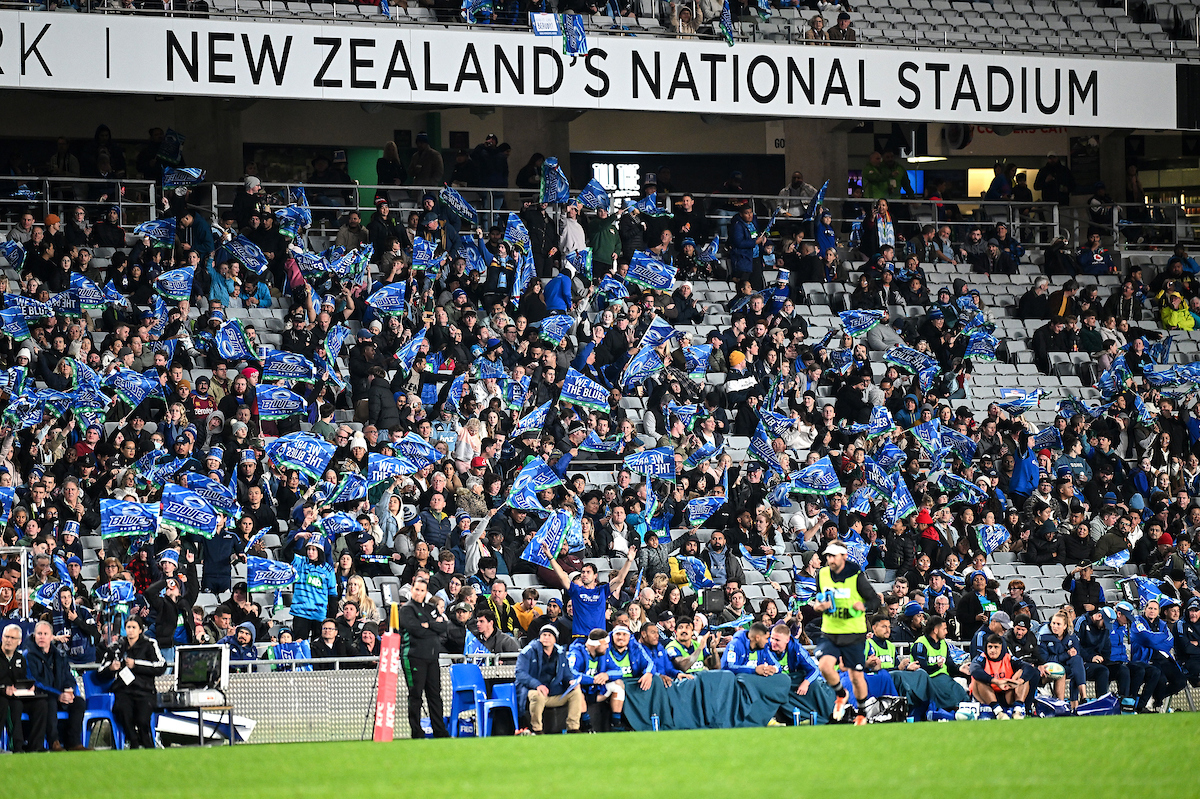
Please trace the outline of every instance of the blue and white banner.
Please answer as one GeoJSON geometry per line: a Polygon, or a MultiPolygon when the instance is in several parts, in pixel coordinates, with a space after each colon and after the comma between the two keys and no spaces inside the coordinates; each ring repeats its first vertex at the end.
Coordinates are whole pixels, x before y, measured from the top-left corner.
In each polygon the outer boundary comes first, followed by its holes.
{"type": "Polygon", "coordinates": [[[0,242],[0,253],[6,260],[9,267],[15,271],[20,272],[26,256],[26,251],[23,245],[18,242],[9,240],[0,242]]]}
{"type": "Polygon", "coordinates": [[[714,235],[713,239],[706,245],[698,251],[698,257],[701,262],[715,262],[719,260],[720,244],[719,236],[714,235]]]}
{"type": "Polygon", "coordinates": [[[759,417],[762,425],[772,437],[781,438],[794,429],[799,420],[768,410],[764,409],[759,411],[759,417]]]}
{"type": "Polygon", "coordinates": [[[1145,351],[1156,364],[1166,364],[1169,357],[1173,341],[1173,335],[1168,335],[1153,344],[1143,337],[1145,344],[1145,351]]]}
{"type": "Polygon", "coordinates": [[[76,293],[81,307],[89,310],[103,308],[107,304],[105,292],[92,281],[85,276],[77,272],[71,272],[70,287],[76,293]]]}
{"type": "Polygon", "coordinates": [[[884,357],[885,361],[913,374],[918,374],[924,371],[940,368],[938,361],[933,356],[905,346],[894,346],[885,352],[884,357]]]}
{"type": "Polygon", "coordinates": [[[551,400],[547,402],[531,411],[519,419],[511,434],[513,440],[520,438],[526,431],[540,431],[545,424],[552,402],[551,400]]]}
{"type": "Polygon", "coordinates": [[[685,518],[688,528],[698,528],[724,506],[726,501],[724,497],[707,496],[689,500],[685,507],[685,518]]]}
{"type": "Polygon", "coordinates": [[[591,452],[600,453],[616,453],[622,449],[623,441],[619,438],[615,438],[609,441],[603,441],[594,430],[589,430],[587,436],[584,441],[580,443],[579,449],[591,452]]]}
{"type": "Polygon", "coordinates": [[[892,475],[892,490],[883,514],[882,521],[883,525],[890,528],[898,521],[903,519],[917,511],[916,504],[901,473],[897,472],[892,475]]]}
{"type": "Polygon", "coordinates": [[[1139,609],[1144,610],[1150,601],[1156,601],[1160,602],[1165,596],[1157,583],[1148,577],[1142,576],[1134,576],[1122,582],[1122,586],[1127,583],[1132,583],[1136,589],[1138,595],[1139,609]]]}
{"type": "Polygon", "coordinates": [[[842,485],[829,457],[826,456],[812,464],[801,469],[790,477],[794,491],[825,496],[835,494],[843,491],[842,485]]]}
{"type": "Polygon", "coordinates": [[[610,411],[608,390],[602,385],[585,376],[571,367],[565,376],[560,396],[560,402],[569,404],[588,409],[606,413],[610,411]]]}
{"type": "Polygon", "coordinates": [[[299,432],[284,436],[266,445],[265,450],[270,461],[280,467],[295,469],[313,481],[320,480],[336,451],[336,446],[310,433],[299,432]]]}
{"type": "Polygon", "coordinates": [[[517,213],[510,212],[507,218],[505,231],[503,239],[518,248],[525,253],[529,253],[530,249],[530,239],[529,232],[524,223],[517,213]]]}
{"type": "Polygon", "coordinates": [[[78,291],[74,289],[68,289],[52,296],[47,305],[55,314],[72,318],[79,318],[82,314],[82,307],[78,291]]]}
{"type": "Polygon", "coordinates": [[[972,504],[977,504],[987,500],[987,494],[975,484],[952,472],[944,471],[938,475],[937,483],[950,494],[954,495],[950,503],[965,502],[972,504]]]}
{"type": "Polygon", "coordinates": [[[305,382],[313,382],[316,377],[316,366],[301,354],[271,349],[264,355],[262,380],[279,380],[305,382]]]}
{"type": "Polygon", "coordinates": [[[700,559],[694,556],[677,556],[677,562],[684,572],[690,585],[694,591],[698,591],[715,586],[716,582],[707,576],[707,567],[700,559]]]}
{"type": "Polygon", "coordinates": [[[367,298],[366,303],[383,315],[396,314],[403,314],[406,307],[405,299],[406,287],[405,282],[397,282],[380,287],[367,298]]]}
{"type": "Polygon", "coordinates": [[[161,504],[161,515],[163,523],[172,525],[182,532],[197,535],[207,539],[212,537],[220,527],[220,517],[216,509],[205,499],[193,491],[168,482],[163,489],[161,504]]]}
{"type": "Polygon", "coordinates": [[[350,281],[356,281],[362,273],[373,256],[374,248],[373,244],[365,244],[355,249],[328,260],[327,274],[337,276],[350,281]]]}
{"type": "Polygon", "coordinates": [[[410,458],[415,462],[425,461],[431,464],[436,463],[441,460],[443,456],[434,445],[422,438],[416,433],[410,432],[399,442],[393,446],[394,451],[410,458]]]}
{"type": "Polygon", "coordinates": [[[997,524],[987,525],[980,525],[976,526],[976,533],[980,546],[987,555],[991,555],[994,552],[1008,540],[1010,536],[1008,529],[1002,525],[997,524]]]}
{"type": "Polygon", "coordinates": [[[476,224],[478,217],[476,210],[462,196],[459,192],[447,184],[442,189],[440,193],[441,202],[445,205],[462,220],[472,225],[476,224]]]}
{"type": "Polygon", "coordinates": [[[864,335],[880,323],[886,312],[881,310],[850,310],[839,312],[839,318],[846,333],[853,338],[864,335]]]}
{"type": "Polygon", "coordinates": [[[515,509],[533,512],[543,515],[549,513],[537,496],[538,491],[531,481],[519,484],[515,481],[506,498],[505,504],[515,509]]]}
{"type": "Polygon", "coordinates": [[[163,169],[162,184],[164,188],[196,185],[204,181],[206,174],[205,169],[184,167],[178,168],[167,167],[163,169]]]}
{"type": "Polygon", "coordinates": [[[931,459],[935,457],[943,450],[942,431],[942,426],[939,419],[935,418],[913,427],[910,431],[919,444],[926,452],[931,459]]]}
{"type": "Polygon", "coordinates": [[[562,478],[541,458],[535,457],[530,460],[520,471],[514,480],[513,486],[531,484],[538,492],[562,484],[562,478]]]}
{"type": "Polygon", "coordinates": [[[1001,399],[997,404],[1000,408],[1010,415],[1017,416],[1037,406],[1043,394],[1042,389],[1026,389],[1010,388],[999,391],[1001,399]]]}
{"type": "Polygon", "coordinates": [[[885,441],[882,447],[878,450],[874,456],[874,460],[884,469],[890,472],[894,471],[902,467],[908,460],[907,454],[899,447],[890,441],[885,441]]]}
{"type": "Polygon", "coordinates": [[[15,488],[11,486],[0,486],[0,526],[7,524],[10,516],[15,498],[15,488]]]}
{"type": "Polygon", "coordinates": [[[186,487],[204,499],[215,508],[231,516],[240,514],[240,508],[235,490],[207,476],[196,473],[188,473],[186,477],[186,487]]]}
{"type": "Polygon", "coordinates": [[[748,450],[748,454],[768,467],[770,473],[783,475],[783,470],[773,449],[771,440],[761,421],[753,433],[748,450]]]}
{"type": "Polygon", "coordinates": [[[663,263],[652,256],[649,252],[639,251],[634,253],[628,268],[626,278],[628,282],[648,289],[663,290],[673,289],[677,268],[663,263]]]}
{"type": "Polygon", "coordinates": [[[423,466],[406,456],[387,456],[377,453],[369,453],[368,458],[367,481],[368,487],[372,487],[380,483],[392,480],[399,476],[415,474],[423,466]]]}
{"type": "Polygon", "coordinates": [[[54,315],[54,311],[48,304],[23,295],[6,293],[4,297],[4,303],[6,307],[19,307],[27,319],[35,320],[42,319],[54,315]]]}
{"type": "Polygon", "coordinates": [[[739,545],[741,557],[756,571],[766,578],[774,568],[776,563],[776,558],[773,556],[754,556],[744,544],[739,545]]]}
{"type": "Polygon", "coordinates": [[[412,267],[414,271],[434,272],[438,269],[446,256],[437,256],[437,243],[423,238],[416,238],[413,243],[412,260],[412,267]]]}
{"type": "Polygon", "coordinates": [[[326,498],[325,502],[330,505],[351,502],[357,502],[367,498],[368,487],[366,478],[355,472],[349,472],[344,475],[330,495],[326,498]]]}
{"type": "Polygon", "coordinates": [[[699,413],[701,406],[697,404],[679,405],[672,401],[668,401],[667,405],[664,410],[664,415],[669,421],[671,417],[675,417],[684,423],[685,429],[691,430],[695,419],[699,413]]]}
{"type": "Polygon", "coordinates": [[[1063,448],[1063,442],[1061,434],[1057,428],[1053,426],[1048,426],[1039,432],[1034,438],[1034,450],[1048,449],[1061,451],[1063,448]]]}
{"type": "Polygon", "coordinates": [[[638,345],[644,348],[654,348],[665,341],[669,341],[682,335],[680,331],[672,326],[668,321],[659,316],[655,316],[643,335],[638,345]]]}
{"type": "Polygon", "coordinates": [[[395,357],[404,373],[411,374],[413,363],[420,350],[421,346],[426,340],[426,328],[421,328],[411,340],[403,346],[396,352],[395,357]]]}
{"type": "Polygon", "coordinates": [[[443,406],[456,416],[461,416],[460,408],[460,404],[465,394],[469,391],[469,387],[466,382],[468,375],[464,372],[456,376],[452,381],[449,387],[443,406]]]}
{"type": "Polygon", "coordinates": [[[965,463],[973,462],[977,445],[971,438],[948,427],[941,427],[941,445],[948,448],[961,460],[965,463]]]}
{"type": "Polygon", "coordinates": [[[160,503],[140,503],[109,499],[100,499],[101,538],[128,537],[136,537],[155,534],[158,530],[160,503]]]}
{"type": "Polygon", "coordinates": [[[586,185],[577,197],[578,202],[585,207],[593,210],[604,209],[608,210],[611,206],[611,199],[608,193],[600,182],[593,177],[586,185]]]}
{"type": "Polygon", "coordinates": [[[585,56],[588,52],[588,45],[584,20],[583,16],[578,14],[564,14],[562,18],[563,24],[563,54],[570,56],[585,56]]]}
{"type": "Polygon", "coordinates": [[[542,167],[542,175],[540,197],[540,202],[544,204],[566,204],[570,202],[570,188],[569,183],[564,175],[556,157],[552,156],[545,158],[542,167]]]}
{"type": "Polygon", "coordinates": [[[515,261],[515,275],[513,285],[513,291],[510,301],[515,304],[522,298],[529,287],[536,277],[534,261],[531,255],[517,248],[514,255],[515,261]]]}
{"type": "Polygon", "coordinates": [[[218,263],[230,260],[236,260],[247,268],[260,275],[265,273],[269,262],[262,250],[245,236],[239,235],[238,237],[227,242],[219,249],[217,259],[218,263]]]}
{"type": "Polygon", "coordinates": [[[132,370],[122,369],[109,375],[104,382],[104,386],[115,390],[118,396],[132,408],[136,407],[149,396],[162,396],[162,388],[156,377],[141,374],[132,370]]]}
{"type": "Polygon", "coordinates": [[[671,447],[661,447],[628,455],[623,459],[624,466],[632,472],[644,475],[648,478],[662,479],[673,483],[676,479],[675,460],[675,453],[671,447]]]}
{"type": "Polygon", "coordinates": [[[707,373],[709,361],[712,351],[712,345],[704,344],[682,348],[686,371],[692,379],[698,381],[703,380],[707,373]]]}
{"type": "Polygon", "coordinates": [[[620,377],[620,384],[623,391],[629,392],[663,370],[666,365],[665,359],[654,348],[643,348],[636,353],[626,364],[620,377]]]}
{"type": "Polygon", "coordinates": [[[848,551],[848,558],[862,569],[867,568],[867,558],[870,548],[857,533],[852,530],[844,536],[843,543],[848,551]]]}
{"type": "Polygon", "coordinates": [[[298,576],[293,566],[289,563],[253,556],[247,556],[246,582],[248,591],[255,592],[287,588],[293,585],[298,576]]]}
{"type": "Polygon", "coordinates": [[[593,256],[591,248],[586,248],[565,254],[566,262],[572,266],[578,274],[590,281],[593,275],[592,262],[593,256]]]}
{"type": "Polygon", "coordinates": [[[964,355],[965,359],[977,362],[993,362],[997,360],[996,352],[999,342],[997,338],[985,332],[976,332],[970,336],[964,355]]]}
{"type": "Polygon", "coordinates": [[[602,294],[610,301],[628,298],[630,295],[627,287],[623,281],[609,274],[603,277],[597,288],[598,293],[602,294]]]}
{"type": "Polygon", "coordinates": [[[468,273],[486,274],[491,255],[482,251],[479,242],[472,235],[466,235],[461,237],[459,246],[455,255],[466,260],[468,273]]]}
{"type": "Polygon", "coordinates": [[[354,516],[343,512],[333,512],[318,520],[315,526],[323,535],[331,541],[336,541],[338,537],[352,533],[361,533],[363,529],[354,516]]]}
{"type": "Polygon", "coordinates": [[[190,299],[195,270],[189,266],[163,272],[155,281],[155,290],[160,294],[168,299],[178,302],[190,299]]]}
{"type": "Polygon", "coordinates": [[[1125,549],[1097,561],[1092,566],[1118,569],[1128,563],[1132,554],[1129,549],[1125,549]]]}
{"type": "Polygon", "coordinates": [[[143,237],[149,237],[153,243],[159,246],[173,246],[176,238],[177,220],[172,217],[147,221],[136,226],[133,232],[135,236],[143,237]]]}
{"type": "Polygon", "coordinates": [[[657,192],[653,192],[643,198],[632,203],[632,207],[641,213],[651,217],[670,217],[672,215],[668,209],[662,208],[657,205],[657,192]]]}
{"type": "Polygon", "coordinates": [[[520,557],[524,560],[545,568],[551,568],[551,561],[558,556],[564,542],[567,530],[571,522],[571,516],[564,510],[559,510],[552,513],[530,540],[520,557]]]}
{"type": "Polygon", "coordinates": [[[557,346],[569,333],[575,321],[571,316],[563,314],[555,314],[540,321],[532,326],[540,329],[540,337],[545,341],[557,346]]]}
{"type": "Polygon", "coordinates": [[[716,458],[723,450],[723,446],[719,447],[710,442],[706,442],[685,458],[684,465],[685,469],[693,469],[697,467],[702,463],[716,458]]]}
{"type": "Polygon", "coordinates": [[[494,379],[499,381],[507,377],[507,372],[502,361],[498,359],[494,360],[487,357],[481,356],[472,362],[472,373],[482,380],[487,379],[494,379]]]}
{"type": "Polygon", "coordinates": [[[256,395],[259,417],[265,420],[281,420],[303,412],[306,405],[305,399],[286,388],[264,384],[257,387],[256,395]]]}
{"type": "Polygon", "coordinates": [[[258,361],[253,345],[250,341],[239,319],[234,318],[224,321],[214,336],[217,352],[222,358],[231,362],[246,361],[258,361]]]}
{"type": "Polygon", "coordinates": [[[24,313],[19,307],[14,306],[0,310],[0,323],[4,334],[17,341],[22,341],[30,337],[30,331],[24,313]]]}

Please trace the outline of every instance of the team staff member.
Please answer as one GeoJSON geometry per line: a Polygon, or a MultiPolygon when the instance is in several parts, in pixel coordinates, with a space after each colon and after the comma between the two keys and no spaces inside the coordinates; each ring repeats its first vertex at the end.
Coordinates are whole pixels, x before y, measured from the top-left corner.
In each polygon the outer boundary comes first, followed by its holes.
{"type": "Polygon", "coordinates": [[[21,629],[16,623],[5,626],[0,641],[0,730],[8,721],[9,739],[13,752],[36,751],[28,747],[27,742],[45,740],[46,702],[35,699],[27,700],[14,695],[18,683],[28,683],[25,655],[19,650],[23,637],[21,629]],[[29,722],[22,722],[23,713],[29,713],[29,722]]]}
{"type": "Polygon", "coordinates": [[[823,614],[821,626],[823,638],[816,647],[821,674],[836,696],[831,716],[834,721],[841,721],[849,701],[848,695],[840,680],[838,666],[839,659],[849,673],[858,707],[854,725],[865,725],[868,708],[870,704],[864,672],[867,612],[873,613],[880,608],[879,598],[866,576],[854,562],[848,560],[848,550],[838,541],[825,547],[826,566],[818,572],[818,593],[810,603],[812,609],[823,614]]]}
{"type": "Polygon", "coordinates": [[[989,633],[984,641],[983,651],[971,662],[971,691],[976,700],[991,707],[996,719],[1023,718],[1025,713],[1024,705],[1027,700],[1030,686],[1022,677],[1026,664],[1015,658],[1007,651],[1001,636],[995,633],[989,633]],[[1006,711],[1004,707],[1009,707],[1012,711],[1006,711]]]}
{"type": "Polygon", "coordinates": [[[707,670],[703,660],[712,641],[712,633],[706,633],[698,638],[694,636],[694,620],[690,617],[682,617],[676,622],[675,637],[667,646],[667,654],[671,657],[673,665],[681,672],[694,674],[707,670]]]}
{"type": "Polygon", "coordinates": [[[100,668],[101,672],[109,671],[113,677],[112,690],[116,696],[113,709],[115,717],[123,729],[130,749],[155,748],[151,728],[153,704],[156,694],[155,677],[165,672],[166,666],[158,641],[145,634],[145,624],[140,616],[131,615],[125,624],[126,636],[107,652],[100,668]]]}
{"type": "Polygon", "coordinates": [[[443,718],[443,704],[441,694],[441,678],[438,660],[441,649],[440,638],[447,632],[448,624],[444,616],[439,614],[435,604],[426,602],[428,595],[428,583],[422,579],[412,583],[410,598],[398,611],[401,636],[401,661],[408,690],[408,713],[411,738],[425,738],[421,723],[422,694],[425,699],[434,737],[449,737],[443,718]]]}
{"type": "MultiPolygon", "coordinates": [[[[769,650],[776,660],[780,672],[789,677],[793,694],[789,695],[789,706],[807,714],[816,713],[818,722],[823,723],[831,711],[834,698],[825,681],[820,679],[820,669],[816,661],[800,643],[792,637],[789,627],[780,622],[770,630],[769,650]]],[[[778,718],[788,724],[792,718],[786,707],[780,710],[778,718]]]]}
{"type": "MultiPolygon", "coordinates": [[[[51,751],[61,751],[65,748],[73,751],[85,749],[82,742],[82,729],[85,705],[68,660],[53,644],[53,628],[49,621],[39,621],[35,628],[32,641],[24,651],[28,678],[33,681],[38,693],[37,699],[27,700],[30,705],[39,698],[45,705],[45,714],[51,751]],[[65,736],[61,736],[57,714],[60,708],[68,713],[65,736]]],[[[26,740],[32,750],[39,751],[43,748],[44,740],[32,738],[26,740]]]]}
{"type": "MultiPolygon", "coordinates": [[[[929,677],[930,687],[930,698],[942,710],[955,710],[967,697],[967,692],[950,676],[950,667],[954,665],[950,655],[948,643],[946,639],[947,627],[945,619],[936,615],[930,617],[926,623],[924,634],[913,644],[912,651],[913,658],[929,677]]],[[[955,670],[965,676],[969,676],[969,668],[965,664],[955,670]]]]}
{"type": "Polygon", "coordinates": [[[567,729],[569,733],[578,733],[581,717],[585,702],[578,682],[573,679],[567,651],[557,643],[558,629],[548,624],[542,627],[537,639],[529,643],[518,656],[515,672],[515,683],[518,687],[518,699],[522,705],[528,705],[531,728],[534,734],[542,734],[543,711],[547,707],[567,706],[567,729]]]}
{"type": "Polygon", "coordinates": [[[609,596],[618,596],[625,579],[636,558],[637,548],[631,545],[628,550],[628,559],[607,585],[600,585],[598,571],[593,564],[585,563],[580,571],[568,576],[562,567],[545,547],[543,551],[566,590],[568,599],[572,602],[572,640],[585,639],[593,628],[607,628],[606,611],[609,596]],[[573,581],[576,576],[580,577],[580,582],[573,581]]]}

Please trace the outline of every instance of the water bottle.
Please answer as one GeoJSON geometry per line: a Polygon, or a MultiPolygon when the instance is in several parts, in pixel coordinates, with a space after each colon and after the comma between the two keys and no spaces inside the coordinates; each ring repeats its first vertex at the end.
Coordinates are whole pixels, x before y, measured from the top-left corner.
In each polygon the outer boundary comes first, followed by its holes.
{"type": "Polygon", "coordinates": [[[817,713],[813,710],[810,714],[810,725],[816,726],[817,722],[817,713]]]}
{"type": "Polygon", "coordinates": [[[794,708],[792,713],[793,719],[793,726],[800,726],[801,722],[801,712],[798,708],[794,708]]]}
{"type": "Polygon", "coordinates": [[[658,714],[652,714],[651,719],[652,729],[654,732],[658,732],[660,728],[660,722],[658,714]]]}

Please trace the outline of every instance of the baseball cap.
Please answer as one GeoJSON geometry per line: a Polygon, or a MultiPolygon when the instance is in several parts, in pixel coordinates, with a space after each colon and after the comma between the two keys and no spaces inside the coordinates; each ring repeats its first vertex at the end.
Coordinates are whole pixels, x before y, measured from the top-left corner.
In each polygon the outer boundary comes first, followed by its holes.
{"type": "Polygon", "coordinates": [[[543,633],[548,633],[552,634],[557,641],[559,634],[559,632],[556,626],[550,624],[546,624],[541,627],[539,631],[539,636],[543,633]]]}
{"type": "Polygon", "coordinates": [[[1005,631],[1011,630],[1013,626],[1013,623],[1008,613],[1003,611],[997,611],[992,613],[989,619],[989,623],[994,622],[999,623],[1005,631]]]}
{"type": "Polygon", "coordinates": [[[839,554],[844,555],[849,555],[848,550],[845,546],[838,542],[835,542],[828,545],[825,549],[825,555],[835,555],[839,554]]]}
{"type": "Polygon", "coordinates": [[[486,466],[486,459],[481,456],[476,456],[471,459],[470,466],[472,469],[479,468],[486,466]]]}

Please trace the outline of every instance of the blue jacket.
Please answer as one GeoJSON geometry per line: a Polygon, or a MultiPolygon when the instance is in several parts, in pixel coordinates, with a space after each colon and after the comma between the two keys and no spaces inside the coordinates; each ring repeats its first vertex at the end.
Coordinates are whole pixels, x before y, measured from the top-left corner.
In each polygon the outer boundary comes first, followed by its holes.
{"type": "Polygon", "coordinates": [[[1120,663],[1129,661],[1127,645],[1128,644],[1129,628],[1114,621],[1108,623],[1108,630],[1110,642],[1110,651],[1109,660],[1120,663]]]}
{"type": "Polygon", "coordinates": [[[826,249],[836,249],[836,234],[832,226],[830,226],[819,223],[816,226],[815,237],[818,250],[818,255],[823,255],[826,249]]]}
{"type": "Polygon", "coordinates": [[[440,549],[445,545],[450,535],[454,521],[453,517],[448,515],[443,519],[439,520],[435,518],[431,510],[421,511],[419,518],[422,524],[421,537],[431,546],[440,549]]]}
{"type": "Polygon", "coordinates": [[[730,247],[731,271],[736,274],[749,273],[753,271],[753,260],[758,254],[756,218],[749,223],[738,217],[732,224],[729,243],[730,247]]]}
{"type": "Polygon", "coordinates": [[[595,659],[588,654],[584,640],[580,640],[573,643],[568,650],[568,663],[573,679],[579,681],[581,687],[585,693],[599,693],[600,687],[595,684],[595,677],[601,673],[606,673],[610,680],[620,680],[623,675],[621,669],[614,664],[608,656],[607,651],[595,659]]]}
{"type": "Polygon", "coordinates": [[[743,630],[737,633],[727,646],[726,653],[722,661],[722,669],[744,674],[753,674],[758,665],[766,664],[778,666],[778,660],[770,650],[769,645],[759,650],[753,650],[750,645],[747,631],[743,630]]]}
{"type": "Polygon", "coordinates": [[[1080,655],[1071,656],[1068,649],[1074,647],[1077,652],[1082,652],[1082,648],[1077,637],[1073,634],[1069,633],[1061,640],[1051,632],[1047,631],[1039,637],[1039,644],[1044,661],[1058,663],[1069,668],[1071,660],[1075,657],[1080,657],[1080,655]]]}
{"type": "Polygon", "coordinates": [[[1021,495],[1027,497],[1035,490],[1039,476],[1039,471],[1036,456],[1030,449],[1023,453],[1019,452],[1015,453],[1015,461],[1014,470],[1009,485],[1009,493],[1021,495]]]}
{"type": "Polygon", "coordinates": [[[571,278],[564,273],[560,273],[550,280],[545,286],[543,292],[547,310],[551,312],[564,312],[572,306],[571,278]]]}
{"type": "Polygon", "coordinates": [[[553,678],[546,686],[552,696],[565,694],[572,688],[573,677],[568,661],[567,653],[562,646],[556,645],[551,654],[547,655],[540,641],[535,639],[523,648],[518,656],[515,672],[515,683],[521,690],[517,691],[518,703],[523,710],[528,700],[527,694],[544,684],[539,677],[548,660],[553,659],[553,678]]]}
{"type": "Polygon", "coordinates": [[[333,570],[324,561],[323,555],[319,562],[313,563],[302,553],[293,557],[292,564],[298,576],[294,582],[291,608],[293,615],[311,621],[321,622],[328,616],[329,600],[337,597],[337,588],[333,570]]]}
{"type": "Polygon", "coordinates": [[[797,685],[806,680],[812,684],[820,674],[819,666],[808,650],[793,638],[789,639],[785,652],[779,653],[773,651],[768,644],[768,649],[780,667],[782,672],[788,675],[793,685],[797,685]]]}
{"type": "Polygon", "coordinates": [[[1150,662],[1156,653],[1163,658],[1170,658],[1174,644],[1174,638],[1168,624],[1160,618],[1151,623],[1145,617],[1140,616],[1133,621],[1131,628],[1131,641],[1132,659],[1136,662],[1150,662]]]}
{"type": "Polygon", "coordinates": [[[1096,628],[1090,618],[1082,618],[1076,630],[1081,646],[1081,654],[1086,662],[1090,662],[1094,656],[1099,655],[1106,661],[1111,660],[1112,644],[1107,628],[1103,629],[1096,628]]]}
{"type": "MultiPolygon", "coordinates": [[[[216,643],[229,645],[230,651],[229,657],[230,661],[254,661],[258,659],[257,650],[254,643],[257,633],[252,622],[244,622],[239,625],[228,635],[221,639],[216,643]],[[237,640],[237,633],[238,629],[247,629],[251,636],[251,643],[243,647],[237,640]]],[[[235,670],[241,671],[248,670],[248,667],[242,667],[235,670]]]]}
{"type": "Polygon", "coordinates": [[[77,698],[80,696],[80,690],[72,673],[69,660],[52,643],[48,652],[44,652],[32,643],[32,639],[24,652],[26,659],[26,676],[35,683],[36,688],[45,693],[56,696],[69,688],[73,690],[77,698]]]}
{"type": "Polygon", "coordinates": [[[1180,660],[1200,659],[1200,623],[1193,624],[1184,619],[1179,619],[1174,626],[1175,648],[1180,660]]]}
{"type": "Polygon", "coordinates": [[[660,639],[659,643],[653,648],[644,643],[639,644],[651,661],[654,673],[665,675],[675,679],[680,673],[678,669],[674,666],[672,661],[660,639]]]}
{"type": "Polygon", "coordinates": [[[622,671],[623,677],[640,677],[645,674],[655,673],[654,663],[642,645],[636,641],[631,640],[626,651],[628,659],[628,672],[621,666],[620,659],[616,652],[612,642],[612,637],[610,633],[607,656],[613,665],[622,671]]]}

